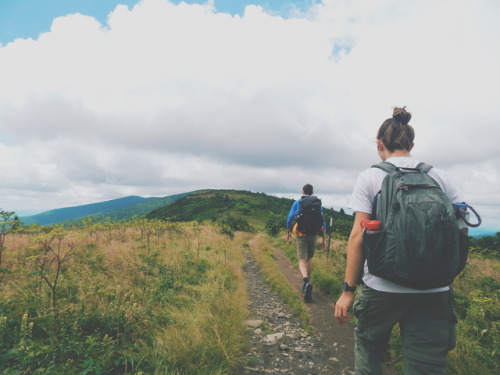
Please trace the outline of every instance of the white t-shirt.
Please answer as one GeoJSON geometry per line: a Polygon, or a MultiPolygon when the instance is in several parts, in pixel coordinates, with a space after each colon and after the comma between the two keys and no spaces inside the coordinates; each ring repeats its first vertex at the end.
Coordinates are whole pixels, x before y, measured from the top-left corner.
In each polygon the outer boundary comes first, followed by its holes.
{"type": "MultiPolygon", "coordinates": [[[[383,180],[387,173],[379,168],[370,168],[360,173],[353,191],[350,202],[350,207],[353,211],[371,214],[373,201],[376,194],[380,191],[383,180]]],[[[363,282],[371,288],[379,291],[397,293],[424,293],[439,292],[449,290],[449,286],[438,288],[423,290],[415,289],[400,285],[379,277],[372,275],[368,272],[367,265],[365,261],[363,282]]],[[[452,202],[456,201],[460,201],[457,191],[450,183],[446,175],[438,169],[432,168],[428,174],[439,184],[446,195],[452,202]]],[[[386,160],[398,167],[415,168],[421,161],[411,157],[393,157],[386,160]]]]}

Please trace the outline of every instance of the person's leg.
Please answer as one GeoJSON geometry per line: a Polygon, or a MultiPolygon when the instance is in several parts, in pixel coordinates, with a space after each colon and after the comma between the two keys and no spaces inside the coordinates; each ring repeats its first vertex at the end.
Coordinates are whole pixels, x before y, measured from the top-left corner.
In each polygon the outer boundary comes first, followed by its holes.
{"type": "Polygon", "coordinates": [[[314,255],[316,242],[316,236],[305,236],[304,241],[306,242],[307,250],[307,257],[304,263],[305,270],[307,274],[307,281],[304,285],[303,289],[304,293],[304,301],[308,302],[312,301],[312,294],[313,286],[309,280],[310,280],[312,269],[312,259],[314,255]]]}
{"type": "Polygon", "coordinates": [[[297,245],[297,255],[298,261],[299,271],[303,279],[304,278],[309,278],[308,261],[308,244],[305,236],[298,236],[296,241],[297,245]]]}
{"type": "Polygon", "coordinates": [[[403,310],[398,302],[400,295],[392,293],[379,292],[364,285],[357,292],[353,308],[353,312],[357,319],[355,331],[355,371],[356,375],[382,375],[382,367],[383,357],[386,350],[392,329],[397,322],[403,310]]]}
{"type": "Polygon", "coordinates": [[[315,249],[316,237],[314,236],[301,236],[301,244],[302,248],[300,252],[299,263],[299,270],[304,278],[306,277],[309,278],[311,277],[312,265],[312,259],[315,253],[315,249]]]}
{"type": "Polygon", "coordinates": [[[307,273],[309,279],[311,277],[312,269],[312,260],[311,258],[307,258],[305,261],[305,266],[307,273]]]}
{"type": "Polygon", "coordinates": [[[307,258],[307,243],[304,236],[298,236],[296,240],[297,248],[297,254],[299,271],[301,275],[304,282],[302,289],[302,292],[305,293],[306,286],[309,281],[309,274],[307,258]]]}
{"type": "Polygon", "coordinates": [[[403,349],[404,355],[403,362],[405,375],[445,375],[448,351],[454,348],[456,341],[455,328],[456,318],[454,314],[452,291],[438,293],[420,294],[414,296],[409,302],[412,306],[411,312],[400,322],[401,334],[403,341],[403,349]]]}
{"type": "Polygon", "coordinates": [[[307,271],[308,277],[303,287],[304,296],[304,300],[307,302],[311,302],[312,300],[312,294],[313,286],[309,280],[311,273],[311,262],[310,258],[308,258],[305,263],[305,267],[307,271]]]}
{"type": "Polygon", "coordinates": [[[309,269],[310,271],[309,260],[307,259],[299,259],[299,271],[302,277],[305,278],[309,278],[309,269]]]}

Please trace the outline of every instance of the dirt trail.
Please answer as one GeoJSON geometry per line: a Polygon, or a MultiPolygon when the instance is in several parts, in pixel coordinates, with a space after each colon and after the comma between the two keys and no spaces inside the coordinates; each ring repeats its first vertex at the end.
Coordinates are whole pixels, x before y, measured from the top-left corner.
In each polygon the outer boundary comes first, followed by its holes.
{"type": "MultiPolygon", "coordinates": [[[[334,319],[334,302],[329,295],[316,288],[313,292],[313,301],[307,304],[310,310],[311,323],[315,329],[315,334],[319,336],[323,341],[330,345],[338,346],[338,353],[341,365],[350,370],[354,362],[354,325],[350,324],[341,325],[334,319]]],[[[302,285],[302,281],[300,273],[281,250],[276,249],[275,253],[277,257],[276,262],[278,267],[298,293],[301,293],[302,285]]],[[[383,366],[382,370],[384,375],[400,375],[398,372],[391,368],[383,366]]]]}
{"type": "MultiPolygon", "coordinates": [[[[293,316],[278,294],[273,291],[269,285],[263,282],[263,276],[254,261],[250,252],[248,252],[245,270],[248,288],[250,316],[246,323],[249,329],[249,345],[245,360],[241,368],[234,371],[232,375],[275,374],[306,375],[338,374],[343,375],[355,374],[352,368],[352,353],[350,358],[346,357],[343,339],[339,338],[335,342],[328,337],[330,333],[320,331],[319,327],[311,334],[305,331],[299,319],[293,316]]],[[[312,320],[322,322],[322,327],[327,326],[328,315],[332,315],[327,298],[314,295],[312,305],[320,305],[319,300],[323,301],[324,309],[312,320]]],[[[278,258],[280,268],[285,267],[284,273],[293,273],[293,268],[281,254],[278,258]]]]}
{"type": "MultiPolygon", "coordinates": [[[[318,287],[313,290],[313,298],[311,302],[307,303],[307,306],[310,311],[311,323],[315,330],[314,334],[329,345],[337,347],[339,360],[344,368],[352,369],[354,361],[354,342],[353,333],[354,327],[350,324],[341,325],[336,322],[334,318],[334,303],[329,295],[323,292],[318,287]]],[[[302,294],[303,281],[298,270],[284,254],[281,250],[277,249],[275,253],[277,257],[276,262],[280,270],[295,289],[297,293],[302,294]]]]}
{"type": "MultiPolygon", "coordinates": [[[[267,284],[262,281],[262,276],[249,251],[245,270],[249,294],[249,307],[252,314],[247,322],[250,334],[250,342],[245,363],[233,375],[281,374],[298,375],[319,375],[323,374],[338,375],[354,375],[354,345],[353,332],[354,328],[352,324],[341,325],[336,322],[333,315],[333,302],[331,297],[317,288],[313,290],[313,300],[306,305],[309,311],[314,332],[309,335],[302,327],[300,321],[293,316],[281,299],[267,284]]],[[[302,298],[302,280],[297,268],[284,254],[281,250],[276,249],[275,253],[277,266],[296,291],[302,298]]],[[[384,374],[389,375],[397,374],[385,368],[384,374]]]]}

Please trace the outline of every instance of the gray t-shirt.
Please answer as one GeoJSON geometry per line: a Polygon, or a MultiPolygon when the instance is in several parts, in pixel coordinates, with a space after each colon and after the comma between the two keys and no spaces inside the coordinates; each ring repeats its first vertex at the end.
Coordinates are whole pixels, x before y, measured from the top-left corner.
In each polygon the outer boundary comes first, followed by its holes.
{"type": "MultiPolygon", "coordinates": [[[[351,197],[349,206],[353,211],[371,214],[373,201],[376,194],[380,191],[383,180],[387,173],[379,168],[369,168],[361,173],[360,172],[351,197]]],[[[379,291],[397,293],[422,293],[439,292],[449,290],[449,287],[444,287],[425,290],[415,289],[400,285],[379,277],[372,275],[368,272],[366,261],[363,269],[365,273],[363,279],[364,283],[371,288],[379,291]]],[[[436,180],[450,201],[460,201],[457,191],[450,183],[445,173],[433,167],[429,172],[429,176],[436,180]]],[[[393,157],[386,160],[398,167],[415,168],[421,161],[411,157],[393,157]]]]}

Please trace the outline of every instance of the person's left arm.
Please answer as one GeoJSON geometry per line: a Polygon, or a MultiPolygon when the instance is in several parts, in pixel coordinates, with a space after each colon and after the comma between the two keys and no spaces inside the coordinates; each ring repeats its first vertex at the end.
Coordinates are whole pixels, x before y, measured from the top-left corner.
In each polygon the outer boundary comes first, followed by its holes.
{"type": "MultiPolygon", "coordinates": [[[[370,220],[370,214],[361,212],[356,212],[355,219],[348,242],[347,249],[347,260],[344,281],[350,286],[355,286],[356,284],[362,269],[364,260],[363,243],[362,237],[363,235],[363,231],[360,225],[361,220],[370,220]]],[[[349,291],[344,291],[341,295],[336,303],[334,316],[339,323],[343,324],[349,320],[350,318],[348,311],[354,300],[354,293],[349,291]]]]}

